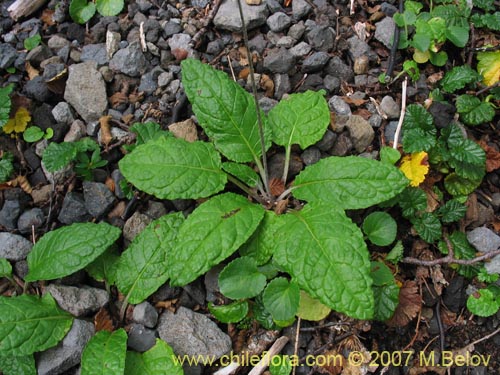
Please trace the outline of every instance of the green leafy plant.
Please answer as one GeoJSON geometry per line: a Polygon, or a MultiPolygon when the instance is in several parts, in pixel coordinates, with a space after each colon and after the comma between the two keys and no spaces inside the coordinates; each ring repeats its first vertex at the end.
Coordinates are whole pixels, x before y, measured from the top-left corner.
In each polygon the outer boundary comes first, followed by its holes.
{"type": "Polygon", "coordinates": [[[11,109],[11,100],[10,95],[13,89],[14,85],[10,84],[2,88],[0,88],[0,128],[3,128],[5,124],[9,121],[9,117],[11,109]]]}
{"type": "Polygon", "coordinates": [[[478,290],[469,296],[467,300],[467,308],[474,314],[483,317],[487,317],[496,314],[500,307],[500,287],[492,284],[486,288],[478,290]]]}
{"type": "Polygon", "coordinates": [[[87,22],[95,15],[96,11],[103,16],[114,16],[120,13],[124,6],[124,0],[90,0],[92,1],[84,0],[71,0],[69,8],[69,12],[71,17],[74,21],[78,23],[83,24],[87,22]]]}
{"type": "Polygon", "coordinates": [[[41,42],[41,36],[38,34],[36,34],[32,36],[27,38],[24,40],[23,44],[26,50],[30,51],[38,46],[41,42]]]}
{"type": "Polygon", "coordinates": [[[0,183],[2,183],[8,181],[14,170],[13,164],[13,154],[9,152],[1,152],[0,157],[0,183]]]}
{"type": "Polygon", "coordinates": [[[48,128],[45,132],[40,128],[37,126],[29,126],[23,133],[23,138],[26,142],[31,143],[37,142],[42,139],[51,139],[53,136],[53,130],[52,128],[48,128]]]}

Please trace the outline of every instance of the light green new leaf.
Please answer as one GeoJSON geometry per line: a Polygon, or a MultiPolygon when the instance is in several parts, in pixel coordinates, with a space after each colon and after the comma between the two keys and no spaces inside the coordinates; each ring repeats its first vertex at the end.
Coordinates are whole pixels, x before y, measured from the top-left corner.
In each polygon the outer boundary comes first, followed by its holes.
{"type": "Polygon", "coordinates": [[[0,258],[0,278],[3,277],[11,277],[12,273],[12,266],[7,259],[3,258],[0,258]]]}
{"type": "Polygon", "coordinates": [[[408,184],[408,180],[401,171],[394,166],[371,159],[350,156],[348,157],[331,157],[323,159],[316,163],[305,168],[296,178],[293,188],[293,194],[296,198],[305,200],[310,202],[317,201],[332,203],[342,209],[354,209],[365,208],[387,200],[393,197],[403,190],[408,184]]]}
{"type": "Polygon", "coordinates": [[[135,352],[128,351],[126,357],[125,374],[130,375],[183,375],[184,373],[181,365],[178,361],[171,347],[165,342],[158,338],[155,345],[150,349],[142,354],[135,352]]]}
{"type": "Polygon", "coordinates": [[[268,262],[272,256],[272,252],[274,248],[274,238],[276,232],[279,228],[278,216],[272,211],[265,211],[264,218],[250,238],[243,244],[239,250],[241,255],[250,257],[255,259],[258,265],[262,265],[268,262]]]}
{"type": "Polygon", "coordinates": [[[290,273],[299,286],[313,298],[317,298],[326,305],[333,309],[358,319],[370,319],[373,315],[373,296],[371,290],[371,284],[369,254],[360,229],[355,225],[335,203],[329,204],[322,202],[315,202],[307,205],[300,211],[290,213],[279,217],[283,224],[282,229],[277,234],[274,260],[290,273]]]}
{"type": "Polygon", "coordinates": [[[120,229],[103,222],[98,224],[92,223],[77,223],[54,230],[45,234],[33,247],[27,258],[29,270],[28,274],[25,278],[26,281],[50,280],[66,276],[82,269],[96,259],[109,247],[117,240],[121,233],[120,229]]]}
{"type": "Polygon", "coordinates": [[[497,296],[489,289],[481,289],[469,296],[467,300],[467,308],[474,314],[481,317],[488,317],[496,313],[500,308],[500,302],[497,296]]]}
{"type": "Polygon", "coordinates": [[[232,193],[226,193],[214,197],[197,207],[181,226],[171,254],[169,273],[171,285],[186,285],[235,252],[253,233],[264,216],[264,210],[261,206],[253,204],[243,197],[232,193]]]}
{"type": "Polygon", "coordinates": [[[320,140],[324,134],[330,122],[330,114],[327,102],[324,98],[323,92],[306,91],[305,93],[292,94],[286,99],[280,101],[276,106],[272,108],[268,115],[268,123],[271,128],[274,142],[279,145],[287,147],[297,144],[303,149],[307,148],[320,140]]]}
{"type": "Polygon", "coordinates": [[[400,160],[401,156],[400,152],[396,149],[387,146],[383,146],[380,150],[380,161],[389,164],[393,165],[399,160],[400,160]]]}
{"type": "Polygon", "coordinates": [[[26,129],[23,133],[23,138],[26,142],[31,143],[36,142],[43,138],[44,134],[45,134],[43,130],[40,128],[36,126],[30,126],[30,127],[26,129]]]}
{"type": "Polygon", "coordinates": [[[96,11],[96,7],[94,3],[86,0],[71,0],[69,8],[69,13],[72,19],[79,24],[83,24],[89,21],[94,15],[96,11]]]}
{"type": "Polygon", "coordinates": [[[241,257],[234,260],[223,269],[219,276],[219,287],[222,294],[231,299],[238,299],[251,298],[259,294],[264,288],[266,284],[266,277],[257,268],[257,264],[255,260],[249,257],[241,257]]]}
{"type": "Polygon", "coordinates": [[[127,249],[122,254],[116,270],[116,285],[121,292],[127,296],[130,303],[137,304],[142,302],[167,281],[172,249],[179,227],[184,221],[184,217],[181,212],[163,216],[159,219],[152,222],[136,237],[127,249]]]}
{"type": "Polygon", "coordinates": [[[481,80],[481,76],[477,72],[467,65],[461,65],[453,68],[445,74],[444,78],[439,82],[444,90],[451,93],[455,92],[456,90],[463,89],[466,85],[478,82],[481,80]]]}
{"type": "Polygon", "coordinates": [[[96,7],[98,12],[103,16],[114,16],[119,14],[122,10],[124,6],[124,0],[96,0],[96,7]]]}
{"type": "Polygon", "coordinates": [[[127,333],[121,328],[114,332],[102,331],[97,332],[90,340],[87,344],[82,354],[81,369],[81,375],[120,375],[124,373],[127,344],[127,333]]]}
{"type": "Polygon", "coordinates": [[[135,148],[133,152],[125,156],[119,163],[120,170],[125,178],[139,189],[162,199],[179,199],[202,198],[212,195],[223,189],[228,177],[221,169],[221,157],[210,143],[202,142],[196,142],[190,143],[182,139],[170,137],[161,137],[135,148]]]}
{"type": "Polygon", "coordinates": [[[42,156],[42,160],[46,168],[50,172],[55,172],[63,168],[73,161],[76,157],[78,151],[74,143],[65,142],[59,143],[51,142],[48,146],[44,151],[42,156]]]}
{"type": "MultiPolygon", "coordinates": [[[[208,65],[194,59],[186,59],[181,63],[182,71],[182,81],[187,96],[192,105],[193,110],[200,124],[210,138],[214,141],[216,148],[230,160],[238,162],[258,161],[262,153],[257,120],[257,113],[253,97],[236,83],[229,78],[224,72],[218,71],[208,65]]],[[[270,146],[270,134],[266,134],[266,151],[270,146]]]]}
{"type": "Polygon", "coordinates": [[[9,355],[5,356],[0,355],[0,371],[5,375],[35,375],[37,374],[34,357],[33,355],[21,356],[13,356],[9,355]]]}
{"type": "Polygon", "coordinates": [[[297,316],[304,320],[315,321],[319,321],[327,317],[331,311],[331,309],[323,304],[318,300],[311,297],[305,292],[301,290],[300,293],[300,297],[299,306],[297,312],[297,316]]]}
{"type": "Polygon", "coordinates": [[[276,277],[267,286],[263,293],[263,302],[266,310],[270,312],[275,321],[288,321],[294,317],[298,310],[300,298],[300,290],[298,286],[295,282],[289,282],[285,277],[276,277]]]}
{"type": "Polygon", "coordinates": [[[27,38],[23,41],[24,48],[29,51],[30,51],[39,45],[41,41],[41,37],[40,34],[36,34],[32,36],[27,38]]]}
{"type": "Polygon", "coordinates": [[[247,165],[238,163],[230,162],[223,162],[222,165],[223,170],[231,175],[235,177],[245,184],[250,187],[256,187],[259,182],[260,184],[260,179],[256,172],[251,168],[247,165]]]}
{"type": "Polygon", "coordinates": [[[240,321],[247,316],[249,308],[247,300],[241,301],[236,301],[227,305],[222,305],[216,306],[210,302],[208,306],[211,314],[219,321],[223,323],[236,323],[240,321]]]}
{"type": "Polygon", "coordinates": [[[40,298],[30,295],[23,295],[15,297],[6,297],[0,296],[0,344],[0,355],[25,356],[29,355],[35,352],[42,351],[54,346],[65,336],[70,329],[74,318],[68,313],[60,309],[53,298],[49,293],[40,298]]]}

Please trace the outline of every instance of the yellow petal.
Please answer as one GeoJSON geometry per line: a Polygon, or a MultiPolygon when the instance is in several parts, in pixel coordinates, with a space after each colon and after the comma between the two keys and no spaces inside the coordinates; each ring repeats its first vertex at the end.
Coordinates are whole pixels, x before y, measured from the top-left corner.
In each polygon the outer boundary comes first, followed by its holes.
{"type": "Polygon", "coordinates": [[[15,124],[15,119],[9,119],[2,129],[6,134],[10,134],[10,133],[14,132],[16,123],[15,124]]]}
{"type": "Polygon", "coordinates": [[[26,108],[22,107],[21,107],[16,111],[15,118],[15,125],[14,130],[18,133],[23,133],[26,128],[28,124],[31,120],[31,117],[29,112],[26,108]]]}
{"type": "Polygon", "coordinates": [[[427,159],[427,153],[422,151],[423,152],[413,153],[414,154],[404,156],[400,165],[400,169],[410,181],[410,185],[416,187],[425,180],[425,177],[429,170],[429,167],[427,159]]]}

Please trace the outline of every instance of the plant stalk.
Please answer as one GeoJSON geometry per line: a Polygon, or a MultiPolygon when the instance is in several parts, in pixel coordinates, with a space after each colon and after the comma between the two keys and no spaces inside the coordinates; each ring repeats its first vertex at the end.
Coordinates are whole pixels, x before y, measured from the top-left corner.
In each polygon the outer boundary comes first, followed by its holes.
{"type": "Polygon", "coordinates": [[[285,186],[286,184],[290,162],[291,146],[292,145],[288,145],[286,148],[285,153],[285,160],[283,173],[282,177],[282,181],[285,186]]]}
{"type": "Polygon", "coordinates": [[[269,184],[268,179],[268,170],[266,154],[265,140],[264,129],[257,94],[257,88],[254,75],[254,68],[253,64],[252,57],[249,47],[248,35],[243,13],[242,5],[241,0],[237,0],[240,17],[242,24],[243,38],[247,55],[249,66],[251,83],[254,100],[257,113],[257,117],[259,132],[261,146],[262,156],[262,163],[256,161],[261,175],[266,193],[270,194],[269,184]]]}
{"type": "Polygon", "coordinates": [[[265,203],[260,196],[259,196],[247,186],[239,180],[228,173],[227,176],[228,180],[238,187],[250,196],[260,203],[265,203]]]}

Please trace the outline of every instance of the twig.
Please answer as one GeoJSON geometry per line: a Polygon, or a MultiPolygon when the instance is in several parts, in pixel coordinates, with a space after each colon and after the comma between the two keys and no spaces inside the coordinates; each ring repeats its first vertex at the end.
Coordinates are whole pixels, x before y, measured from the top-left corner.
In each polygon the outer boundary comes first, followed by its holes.
{"type": "Polygon", "coordinates": [[[289,337],[283,336],[278,338],[266,354],[259,362],[247,375],[258,375],[262,374],[269,365],[272,357],[279,353],[287,343],[289,341],[289,337]]]}
{"type": "Polygon", "coordinates": [[[402,83],[402,99],[400,116],[396,131],[394,137],[393,149],[397,149],[398,145],[398,141],[405,115],[406,107],[406,100],[407,84],[408,80],[406,76],[405,79],[402,83]]]}
{"type": "Polygon", "coordinates": [[[351,323],[349,322],[332,322],[328,323],[312,327],[307,327],[299,329],[303,332],[307,332],[314,331],[321,329],[338,326],[345,325],[351,325],[351,323]]]}
{"type": "Polygon", "coordinates": [[[234,71],[231,60],[230,56],[228,53],[227,57],[230,70],[232,75],[233,81],[237,81],[234,71]]]}
{"type": "MultiPolygon", "coordinates": [[[[395,23],[394,33],[393,44],[391,45],[391,49],[389,59],[388,68],[387,66],[386,76],[391,77],[394,70],[396,58],[396,54],[398,49],[399,42],[401,29],[395,23]]],[[[399,0],[399,12],[403,14],[403,0],[399,0]]]]}
{"type": "Polygon", "coordinates": [[[217,13],[220,6],[222,2],[222,0],[214,0],[213,7],[212,9],[206,18],[203,22],[203,26],[202,27],[193,37],[189,43],[189,46],[193,48],[197,48],[199,45],[202,37],[206,32],[209,25],[213,20],[217,13]]]}
{"type": "Polygon", "coordinates": [[[472,50],[474,48],[475,42],[475,31],[474,24],[471,24],[470,27],[471,36],[470,37],[470,46],[469,53],[467,61],[467,65],[471,66],[472,64],[473,55],[472,50]]]}
{"type": "Polygon", "coordinates": [[[350,15],[353,15],[355,13],[354,6],[354,0],[350,0],[350,15]]]}
{"type": "Polygon", "coordinates": [[[485,92],[490,90],[496,87],[500,86],[500,81],[499,81],[494,84],[486,87],[476,92],[475,95],[478,96],[485,92]]]}
{"type": "Polygon", "coordinates": [[[500,333],[500,327],[491,333],[475,341],[468,345],[468,346],[475,345],[492,337],[499,333],[500,333]]]}
{"type": "Polygon", "coordinates": [[[440,314],[440,307],[441,301],[439,300],[436,305],[435,310],[436,318],[438,326],[440,339],[440,349],[441,353],[443,353],[445,348],[445,341],[444,330],[440,314]]]}
{"type": "Polygon", "coordinates": [[[139,32],[139,36],[141,48],[142,48],[142,52],[147,52],[147,47],[144,30],[144,22],[142,22],[140,23],[139,32]]]}
{"type": "MultiPolygon", "coordinates": [[[[297,358],[298,350],[298,346],[299,342],[300,332],[301,318],[299,317],[297,321],[296,331],[294,347],[294,358],[297,358]]],[[[292,375],[295,375],[296,373],[296,366],[293,366],[292,375]]]]}

